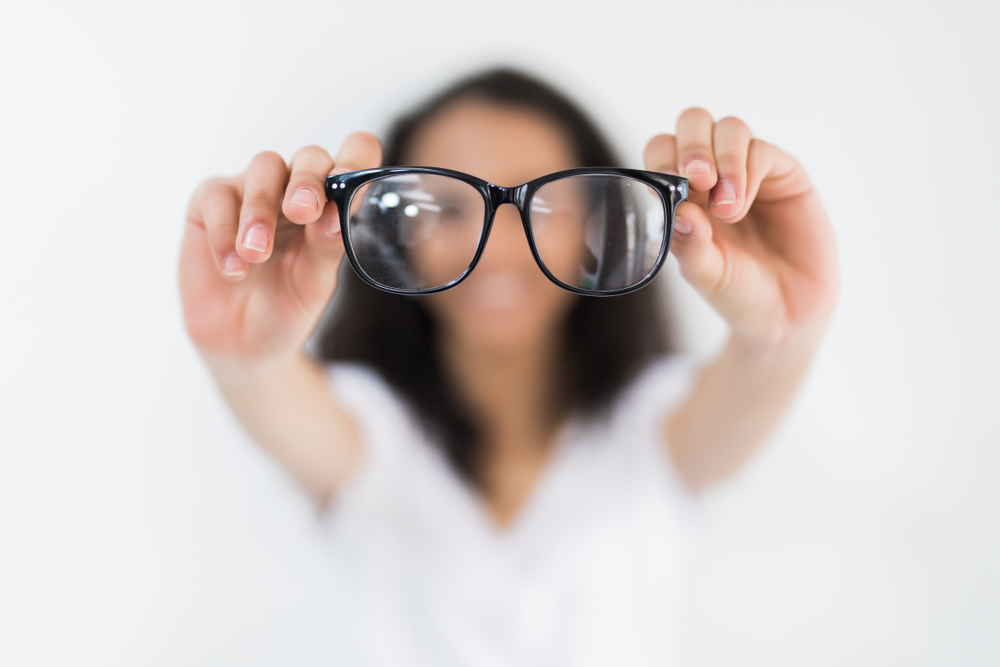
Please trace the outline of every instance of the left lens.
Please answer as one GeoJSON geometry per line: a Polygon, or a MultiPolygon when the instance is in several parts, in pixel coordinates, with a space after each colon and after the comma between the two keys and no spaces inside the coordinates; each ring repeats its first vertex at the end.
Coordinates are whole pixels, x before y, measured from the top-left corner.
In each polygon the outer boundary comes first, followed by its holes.
{"type": "Polygon", "coordinates": [[[531,201],[529,214],[534,242],[543,264],[556,279],[567,286],[597,292],[627,289],[641,283],[654,269],[665,241],[667,206],[658,192],[645,184],[629,177],[606,174],[582,174],[568,177],[547,183],[537,190],[531,201]]]}
{"type": "Polygon", "coordinates": [[[485,218],[485,200],[477,189],[463,181],[435,174],[409,173],[383,177],[366,184],[354,194],[349,207],[348,236],[359,269],[376,284],[396,290],[414,293],[448,286],[459,280],[469,268],[480,244],[485,218]]]}

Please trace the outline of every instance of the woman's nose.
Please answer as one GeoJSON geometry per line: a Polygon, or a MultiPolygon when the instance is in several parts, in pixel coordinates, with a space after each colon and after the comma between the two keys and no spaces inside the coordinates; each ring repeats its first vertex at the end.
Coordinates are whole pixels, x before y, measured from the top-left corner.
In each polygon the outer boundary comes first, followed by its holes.
{"type": "Polygon", "coordinates": [[[496,212],[492,228],[479,264],[480,267],[493,268],[515,264],[534,264],[534,260],[524,231],[519,213],[513,204],[505,204],[500,206],[496,212]]]}

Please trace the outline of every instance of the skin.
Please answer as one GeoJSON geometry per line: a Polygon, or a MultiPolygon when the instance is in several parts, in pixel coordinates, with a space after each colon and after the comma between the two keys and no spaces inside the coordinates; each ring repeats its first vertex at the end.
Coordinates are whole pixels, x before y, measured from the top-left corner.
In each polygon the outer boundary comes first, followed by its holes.
{"type": "MultiPolygon", "coordinates": [[[[730,338],[723,352],[703,371],[686,401],[662,424],[663,446],[693,491],[733,474],[765,440],[784,414],[802,380],[832,313],[838,291],[835,246],[830,222],[802,166],[780,149],[753,137],[745,123],[732,117],[714,121],[707,111],[695,107],[680,114],[675,134],[654,136],[645,149],[645,168],[688,176],[693,196],[679,207],[672,247],[684,276],[730,324],[730,338]]],[[[321,368],[301,351],[336,287],[336,274],[344,253],[335,205],[325,202],[323,184],[327,174],[379,166],[382,148],[372,135],[357,132],[347,138],[334,158],[316,146],[299,149],[288,165],[275,153],[261,153],[239,177],[206,180],[192,196],[181,252],[180,283],[186,326],[227,400],[254,439],[278,459],[319,502],[325,502],[357,467],[363,445],[352,416],[330,396],[321,368]]],[[[498,526],[512,522],[546,463],[555,428],[548,403],[559,324],[576,297],[548,283],[533,261],[515,209],[506,205],[499,210],[482,262],[462,285],[426,300],[443,333],[439,342],[447,369],[484,425],[486,447],[482,500],[498,526]]],[[[568,141],[559,127],[530,111],[467,100],[449,106],[422,128],[411,149],[410,163],[454,168],[508,187],[573,165],[568,141]]]]}

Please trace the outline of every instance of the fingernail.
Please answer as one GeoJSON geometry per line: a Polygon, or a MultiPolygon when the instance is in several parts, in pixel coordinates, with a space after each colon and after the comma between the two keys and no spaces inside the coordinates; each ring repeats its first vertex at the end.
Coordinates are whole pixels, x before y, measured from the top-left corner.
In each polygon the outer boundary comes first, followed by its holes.
{"type": "Polygon", "coordinates": [[[688,174],[702,173],[709,174],[711,173],[711,166],[709,162],[701,159],[693,159],[688,161],[685,167],[685,173],[688,174]]]}
{"type": "Polygon", "coordinates": [[[317,209],[319,205],[319,201],[315,193],[311,190],[307,188],[301,188],[293,194],[290,200],[291,203],[313,210],[317,209]]]}
{"type": "Polygon", "coordinates": [[[235,252],[227,255],[223,261],[223,270],[226,276],[234,276],[241,275],[245,272],[244,261],[235,252]]]}
{"type": "Polygon", "coordinates": [[[263,252],[268,248],[268,232],[264,225],[259,224],[255,224],[246,231],[242,246],[247,249],[263,252]]]}
{"type": "Polygon", "coordinates": [[[341,233],[341,229],[339,220],[339,216],[332,216],[327,223],[326,232],[328,236],[333,236],[337,235],[341,233]]]}
{"type": "Polygon", "coordinates": [[[693,226],[692,222],[685,218],[680,216],[675,216],[673,230],[675,235],[685,235],[690,234],[693,230],[693,226]]]}
{"type": "Polygon", "coordinates": [[[712,202],[715,205],[725,205],[737,203],[737,196],[735,188],[731,182],[727,180],[720,180],[713,189],[712,202]]]}

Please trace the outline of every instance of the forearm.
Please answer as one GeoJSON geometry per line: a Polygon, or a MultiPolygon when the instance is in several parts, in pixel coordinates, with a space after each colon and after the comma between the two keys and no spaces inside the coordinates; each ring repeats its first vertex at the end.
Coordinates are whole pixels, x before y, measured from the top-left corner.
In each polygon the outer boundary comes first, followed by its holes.
{"type": "Polygon", "coordinates": [[[703,371],[685,403],[671,416],[666,425],[666,439],[670,456],[688,485],[697,489],[732,474],[763,444],[782,418],[802,382],[818,344],[818,338],[814,337],[780,345],[769,346],[753,345],[733,335],[719,357],[703,371]]]}
{"type": "Polygon", "coordinates": [[[360,451],[360,440],[356,424],[350,414],[335,402],[328,389],[323,369],[301,353],[289,359],[258,366],[249,367],[206,357],[206,361],[224,397],[250,436],[281,463],[304,488],[320,502],[324,502],[357,465],[360,451]]]}

